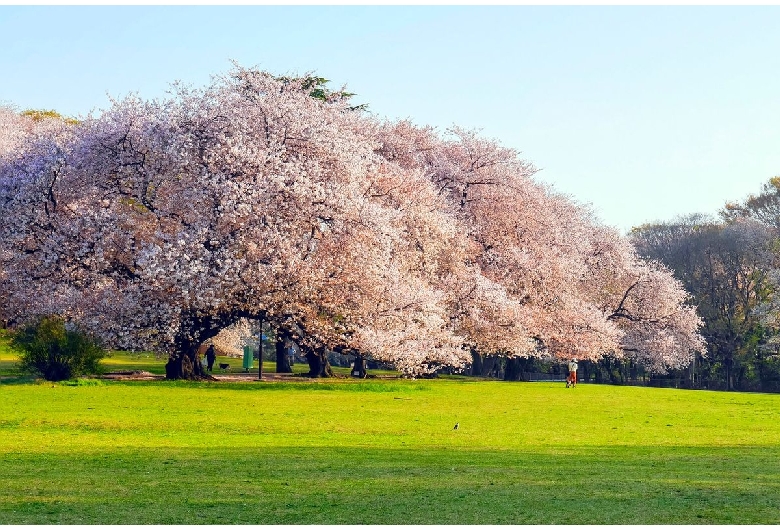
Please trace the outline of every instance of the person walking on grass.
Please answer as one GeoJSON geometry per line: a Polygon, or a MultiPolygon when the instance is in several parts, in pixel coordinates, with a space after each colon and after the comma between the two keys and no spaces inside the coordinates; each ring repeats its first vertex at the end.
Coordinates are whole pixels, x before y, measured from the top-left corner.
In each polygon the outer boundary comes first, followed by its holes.
{"type": "Polygon", "coordinates": [[[216,358],[215,349],[212,343],[208,348],[206,352],[207,368],[208,371],[211,372],[216,358]]]}
{"type": "Polygon", "coordinates": [[[577,369],[578,367],[576,358],[574,358],[568,363],[569,375],[566,381],[566,388],[572,387],[576,387],[577,379],[577,369]]]}

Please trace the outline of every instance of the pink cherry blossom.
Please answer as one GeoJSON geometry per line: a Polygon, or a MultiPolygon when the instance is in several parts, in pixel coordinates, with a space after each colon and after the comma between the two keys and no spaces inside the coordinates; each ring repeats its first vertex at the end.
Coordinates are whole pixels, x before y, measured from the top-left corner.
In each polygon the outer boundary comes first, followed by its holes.
{"type": "Polygon", "coordinates": [[[532,180],[535,169],[514,151],[457,127],[443,135],[405,121],[389,123],[350,109],[347,99],[336,95],[325,102],[309,96],[301,83],[238,66],[200,91],[179,86],[169,100],[147,101],[131,96],[77,124],[34,125],[7,109],[0,109],[0,232],[5,244],[0,253],[0,288],[3,317],[15,323],[40,313],[60,313],[98,333],[111,347],[168,351],[171,378],[203,373],[194,356],[199,345],[249,318],[294,331],[304,348],[339,348],[363,352],[414,376],[446,366],[462,367],[472,359],[468,348],[511,355],[595,358],[614,352],[630,355],[655,370],[683,365],[701,345],[698,316],[685,303],[686,294],[665,268],[638,259],[628,241],[595,222],[587,209],[532,180]]]}

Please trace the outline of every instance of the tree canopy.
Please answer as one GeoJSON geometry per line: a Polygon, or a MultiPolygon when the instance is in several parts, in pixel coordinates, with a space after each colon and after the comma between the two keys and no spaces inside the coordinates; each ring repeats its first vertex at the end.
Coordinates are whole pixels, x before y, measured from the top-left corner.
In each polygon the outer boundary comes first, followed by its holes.
{"type": "Polygon", "coordinates": [[[532,180],[535,169],[512,150],[457,127],[444,134],[406,121],[384,122],[349,106],[349,92],[312,94],[322,86],[321,77],[279,78],[262,71],[237,66],[201,90],[178,86],[170,99],[147,101],[131,96],[77,123],[40,127],[30,117],[0,112],[0,234],[6,244],[0,252],[0,312],[13,323],[44,314],[64,314],[115,347],[165,349],[179,368],[168,375],[181,376],[198,345],[243,318],[260,318],[280,328],[294,329],[306,347],[361,351],[413,375],[470,362],[470,348],[516,356],[596,359],[605,354],[629,355],[656,372],[685,365],[703,346],[694,309],[685,303],[687,293],[663,265],[640,259],[627,239],[597,222],[586,208],[532,180]]]}
{"type": "Polygon", "coordinates": [[[713,388],[777,391],[780,387],[780,325],[777,317],[780,300],[779,248],[778,200],[779,178],[775,177],[763,185],[760,195],[750,195],[743,203],[729,202],[721,212],[720,220],[696,214],[669,221],[645,225],[634,230],[630,237],[643,257],[664,262],[688,291],[704,322],[701,332],[707,342],[707,356],[699,365],[695,374],[700,384],[713,388]]]}

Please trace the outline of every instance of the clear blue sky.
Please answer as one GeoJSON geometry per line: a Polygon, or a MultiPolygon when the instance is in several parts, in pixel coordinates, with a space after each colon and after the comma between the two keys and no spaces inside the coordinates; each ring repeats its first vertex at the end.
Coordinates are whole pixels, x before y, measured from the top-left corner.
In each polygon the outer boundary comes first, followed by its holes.
{"type": "Polygon", "coordinates": [[[780,7],[662,7],[616,6],[596,7],[240,6],[236,7],[82,6],[0,6],[0,101],[23,108],[46,108],[76,117],[108,105],[107,94],[117,98],[134,91],[147,98],[161,97],[175,79],[199,86],[231,67],[230,59],[279,74],[314,72],[331,80],[334,87],[345,85],[378,116],[409,119],[443,129],[453,125],[482,129],[482,133],[522,152],[522,156],[541,169],[537,177],[580,202],[592,204],[602,221],[624,231],[637,224],[695,212],[714,213],[728,200],[740,200],[780,172],[780,7]]]}

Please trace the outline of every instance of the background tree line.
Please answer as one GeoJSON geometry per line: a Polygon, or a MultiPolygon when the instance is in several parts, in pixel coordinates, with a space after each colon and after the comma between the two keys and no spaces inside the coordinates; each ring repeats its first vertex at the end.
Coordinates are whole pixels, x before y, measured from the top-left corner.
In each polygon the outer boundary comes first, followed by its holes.
{"type": "Polygon", "coordinates": [[[671,375],[696,388],[778,392],[780,388],[780,329],[778,325],[780,242],[780,177],[774,177],[762,186],[760,193],[750,196],[742,202],[726,204],[716,218],[695,214],[671,221],[644,225],[634,229],[629,237],[640,255],[647,259],[659,261],[668,267],[691,295],[691,301],[704,321],[700,332],[707,342],[707,356],[697,355],[690,369],[673,371],[671,375]]]}

